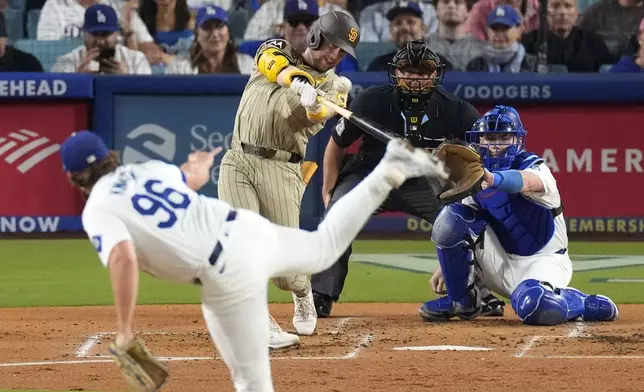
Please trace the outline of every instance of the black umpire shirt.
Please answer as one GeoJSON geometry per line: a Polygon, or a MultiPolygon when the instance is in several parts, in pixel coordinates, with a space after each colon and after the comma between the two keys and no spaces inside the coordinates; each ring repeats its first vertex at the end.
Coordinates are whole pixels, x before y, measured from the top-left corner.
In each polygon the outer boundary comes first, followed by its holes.
{"type": "MultiPolygon", "coordinates": [[[[478,112],[471,104],[448,92],[439,86],[434,92],[425,110],[426,117],[420,128],[422,141],[415,143],[415,147],[434,148],[447,139],[457,138],[464,141],[464,133],[470,129],[476,120],[480,117],[478,112]]],[[[364,90],[355,97],[349,106],[350,110],[357,115],[367,118],[400,135],[405,136],[405,121],[402,111],[401,102],[392,85],[371,87],[364,90]]],[[[351,122],[340,119],[332,131],[332,137],[339,146],[344,148],[348,147],[363,136],[358,152],[354,158],[343,170],[351,172],[358,170],[370,171],[377,165],[383,156],[387,146],[377,139],[365,133],[351,122]]]]}

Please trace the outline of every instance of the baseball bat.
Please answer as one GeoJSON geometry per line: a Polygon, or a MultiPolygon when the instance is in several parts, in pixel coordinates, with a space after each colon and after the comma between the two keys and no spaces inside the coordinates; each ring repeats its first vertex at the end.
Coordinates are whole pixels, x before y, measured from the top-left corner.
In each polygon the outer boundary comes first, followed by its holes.
{"type": "Polygon", "coordinates": [[[324,105],[328,108],[334,111],[344,118],[357,126],[367,133],[386,144],[391,140],[395,138],[401,138],[399,136],[376,123],[363,117],[357,115],[349,110],[342,107],[329,100],[325,99],[324,97],[318,96],[318,102],[324,105]]]}

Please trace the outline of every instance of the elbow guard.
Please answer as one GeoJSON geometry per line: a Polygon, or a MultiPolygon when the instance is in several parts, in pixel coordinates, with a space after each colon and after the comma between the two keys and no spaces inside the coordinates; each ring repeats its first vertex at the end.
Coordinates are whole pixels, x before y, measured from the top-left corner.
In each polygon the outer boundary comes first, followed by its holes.
{"type": "Polygon", "coordinates": [[[315,81],[311,75],[304,71],[296,67],[292,66],[283,70],[283,75],[279,75],[282,82],[286,87],[290,87],[290,85],[293,80],[298,78],[308,83],[315,88],[315,81]]]}
{"type": "Polygon", "coordinates": [[[258,71],[262,73],[270,82],[277,82],[277,78],[280,72],[290,66],[290,63],[287,57],[282,54],[279,50],[270,47],[261,53],[257,61],[258,71]]]}

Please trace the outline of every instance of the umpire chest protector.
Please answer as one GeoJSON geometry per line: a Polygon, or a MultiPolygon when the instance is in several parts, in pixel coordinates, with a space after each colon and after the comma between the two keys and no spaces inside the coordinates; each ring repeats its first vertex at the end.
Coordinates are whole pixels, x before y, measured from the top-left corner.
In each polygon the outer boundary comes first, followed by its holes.
{"type": "MultiPolygon", "coordinates": [[[[444,141],[453,137],[464,138],[462,134],[455,134],[455,124],[460,110],[460,101],[439,87],[425,104],[415,107],[403,107],[397,93],[393,87],[381,87],[380,93],[374,96],[373,104],[366,108],[367,112],[365,117],[371,119],[406,138],[416,147],[429,148],[435,148],[444,141]]],[[[363,142],[369,150],[381,150],[383,154],[386,145],[365,133],[363,142]]]]}
{"type": "MultiPolygon", "coordinates": [[[[476,194],[474,198],[481,208],[487,213],[489,226],[493,229],[504,249],[509,253],[521,256],[530,256],[542,249],[551,239],[555,230],[554,218],[562,212],[561,208],[550,209],[540,205],[526,198],[520,194],[511,194],[494,189],[488,188],[476,194]]],[[[524,152],[516,156],[511,169],[522,170],[538,164],[542,164],[543,160],[530,153],[524,152]]]]}

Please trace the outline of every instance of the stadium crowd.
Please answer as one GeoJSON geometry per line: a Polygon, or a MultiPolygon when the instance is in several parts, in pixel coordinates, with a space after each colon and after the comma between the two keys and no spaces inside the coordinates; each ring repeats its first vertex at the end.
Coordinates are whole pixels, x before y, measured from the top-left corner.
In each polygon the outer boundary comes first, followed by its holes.
{"type": "Polygon", "coordinates": [[[534,72],[536,68],[541,33],[546,36],[549,72],[644,72],[644,0],[547,0],[547,31],[540,31],[539,0],[437,0],[417,2],[402,0],[53,0],[0,0],[0,72],[96,72],[112,74],[186,74],[227,73],[250,74],[254,56],[261,43],[270,38],[281,36],[301,52],[306,48],[306,35],[311,25],[320,15],[330,11],[341,11],[351,14],[359,22],[361,34],[357,60],[347,55],[335,71],[385,71],[396,49],[412,39],[424,39],[441,58],[448,71],[488,72],[534,72]]]}

